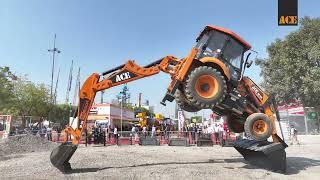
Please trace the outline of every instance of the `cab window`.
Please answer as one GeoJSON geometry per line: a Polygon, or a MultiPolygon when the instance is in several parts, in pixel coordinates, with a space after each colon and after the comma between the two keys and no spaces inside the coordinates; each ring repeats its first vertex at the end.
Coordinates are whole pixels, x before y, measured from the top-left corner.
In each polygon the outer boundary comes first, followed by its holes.
{"type": "Polygon", "coordinates": [[[236,68],[239,69],[241,69],[241,65],[244,49],[244,48],[242,45],[232,38],[231,37],[225,48],[222,54],[222,58],[228,62],[236,68]]]}

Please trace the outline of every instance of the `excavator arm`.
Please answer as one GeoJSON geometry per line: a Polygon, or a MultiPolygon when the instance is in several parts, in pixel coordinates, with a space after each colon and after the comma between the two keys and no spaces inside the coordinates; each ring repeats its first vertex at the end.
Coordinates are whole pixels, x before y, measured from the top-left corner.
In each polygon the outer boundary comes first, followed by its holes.
{"type": "Polygon", "coordinates": [[[175,73],[174,65],[176,65],[180,62],[175,57],[171,56],[167,56],[146,66],[142,67],[138,65],[133,61],[129,60],[126,64],[120,66],[102,73],[101,75],[94,73],[86,79],[80,91],[79,96],[78,121],[78,126],[75,130],[69,125],[65,130],[65,135],[71,134],[73,138],[72,143],[74,144],[78,144],[81,138],[82,130],[86,128],[86,122],[92,105],[96,94],[96,92],[108,89],[112,87],[127,83],[133,81],[150,76],[157,74],[161,71],[172,75],[172,77],[175,73]],[[101,79],[102,76],[105,79],[101,79]]]}
{"type": "Polygon", "coordinates": [[[88,116],[92,105],[94,101],[96,93],[103,90],[143,78],[155,75],[161,72],[164,72],[170,75],[172,80],[162,103],[164,104],[166,100],[172,101],[173,94],[180,79],[186,74],[186,70],[191,66],[192,58],[178,59],[172,56],[167,56],[143,67],[136,64],[134,61],[130,60],[125,64],[104,72],[100,74],[94,73],[87,78],[80,89],[79,98],[79,105],[77,111],[78,120],[77,127],[75,129],[69,125],[65,128],[64,143],[62,144],[52,151],[50,158],[52,164],[63,172],[65,172],[71,169],[70,163],[68,162],[75,151],[80,141],[83,130],[86,129],[88,116]],[[66,141],[71,134],[72,138],[72,143],[66,141]]]}

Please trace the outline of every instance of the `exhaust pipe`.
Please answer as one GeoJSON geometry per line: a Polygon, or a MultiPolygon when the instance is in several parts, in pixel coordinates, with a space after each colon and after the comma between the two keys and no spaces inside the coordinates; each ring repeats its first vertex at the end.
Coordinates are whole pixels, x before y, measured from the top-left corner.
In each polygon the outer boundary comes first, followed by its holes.
{"type": "Polygon", "coordinates": [[[246,139],[243,139],[238,141],[234,142],[234,147],[244,158],[247,161],[251,164],[256,166],[262,168],[276,172],[285,173],[287,165],[286,164],[286,153],[284,149],[287,147],[286,144],[280,143],[282,142],[277,143],[273,143],[266,141],[258,141],[246,139]]]}
{"type": "Polygon", "coordinates": [[[75,145],[69,142],[65,142],[67,143],[63,143],[57,147],[52,151],[50,156],[50,160],[53,166],[54,166],[61,171],[61,172],[66,173],[71,171],[71,166],[69,162],[70,159],[76,150],[78,146],[79,145],[75,145]]]}

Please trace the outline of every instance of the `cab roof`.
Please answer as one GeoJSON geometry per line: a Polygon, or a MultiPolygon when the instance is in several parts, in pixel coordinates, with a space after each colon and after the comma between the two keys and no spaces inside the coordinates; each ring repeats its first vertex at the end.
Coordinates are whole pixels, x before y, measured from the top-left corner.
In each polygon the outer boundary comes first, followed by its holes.
{"type": "Polygon", "coordinates": [[[231,36],[232,37],[239,42],[245,46],[247,50],[251,49],[251,45],[243,39],[240,36],[233,32],[227,29],[220,27],[211,25],[207,25],[203,31],[201,33],[199,37],[201,37],[203,33],[209,30],[216,30],[224,33],[231,36]]]}

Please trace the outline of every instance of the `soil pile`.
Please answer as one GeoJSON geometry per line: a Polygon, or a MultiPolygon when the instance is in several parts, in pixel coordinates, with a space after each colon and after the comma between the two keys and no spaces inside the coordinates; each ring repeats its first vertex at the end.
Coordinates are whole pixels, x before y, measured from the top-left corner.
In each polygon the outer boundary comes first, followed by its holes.
{"type": "Polygon", "coordinates": [[[8,155],[20,153],[39,152],[46,151],[50,151],[59,144],[52,142],[40,137],[31,134],[27,134],[25,135],[11,136],[7,138],[0,141],[0,155],[8,155]]]}

